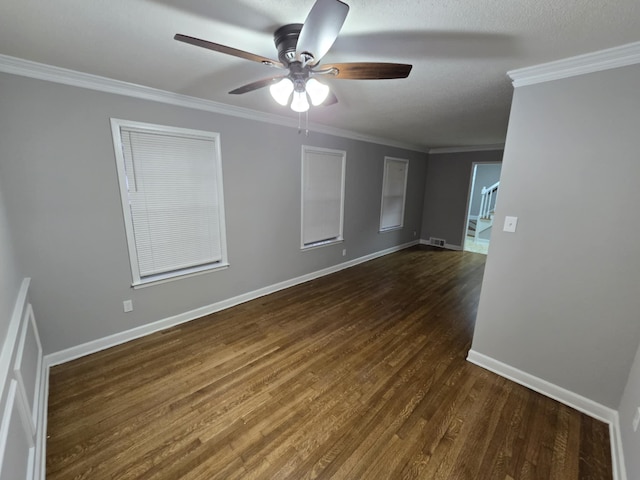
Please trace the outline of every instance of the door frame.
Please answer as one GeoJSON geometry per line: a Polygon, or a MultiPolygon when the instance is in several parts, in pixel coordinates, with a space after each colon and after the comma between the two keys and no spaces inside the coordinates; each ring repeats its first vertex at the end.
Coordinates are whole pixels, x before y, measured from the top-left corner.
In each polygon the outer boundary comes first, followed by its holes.
{"type": "Polygon", "coordinates": [[[502,161],[490,161],[486,162],[472,162],[471,166],[471,170],[469,182],[469,186],[467,194],[467,200],[466,205],[463,232],[461,241],[461,245],[463,252],[467,235],[468,224],[470,219],[471,213],[470,211],[472,195],[476,186],[475,183],[477,170],[477,166],[482,165],[502,165],[502,161]]]}

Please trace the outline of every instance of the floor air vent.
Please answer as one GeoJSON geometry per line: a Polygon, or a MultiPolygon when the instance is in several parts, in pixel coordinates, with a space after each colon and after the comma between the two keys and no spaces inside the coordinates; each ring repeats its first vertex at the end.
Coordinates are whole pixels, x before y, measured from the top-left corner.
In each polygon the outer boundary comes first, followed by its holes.
{"type": "Polygon", "coordinates": [[[437,238],[431,237],[429,239],[429,245],[441,247],[444,247],[445,245],[445,241],[446,240],[437,238]]]}

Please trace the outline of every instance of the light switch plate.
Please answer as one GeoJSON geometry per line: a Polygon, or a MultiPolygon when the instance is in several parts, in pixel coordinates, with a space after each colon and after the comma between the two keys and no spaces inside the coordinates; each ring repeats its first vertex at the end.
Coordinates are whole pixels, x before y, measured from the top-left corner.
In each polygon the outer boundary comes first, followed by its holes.
{"type": "Polygon", "coordinates": [[[505,218],[504,224],[503,231],[508,232],[515,232],[516,230],[517,222],[519,217],[507,216],[505,218]]]}

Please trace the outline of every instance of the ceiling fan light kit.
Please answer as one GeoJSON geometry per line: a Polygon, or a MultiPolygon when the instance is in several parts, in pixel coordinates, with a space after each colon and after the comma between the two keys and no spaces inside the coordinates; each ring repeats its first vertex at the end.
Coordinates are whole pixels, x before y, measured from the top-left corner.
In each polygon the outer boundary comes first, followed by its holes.
{"type": "Polygon", "coordinates": [[[314,78],[309,78],[306,83],[306,91],[310,98],[311,102],[314,106],[318,106],[322,104],[327,98],[330,90],[328,86],[320,82],[314,78]]]}
{"type": "Polygon", "coordinates": [[[274,34],[274,40],[278,53],[278,61],[223,45],[180,34],[173,36],[176,40],[230,55],[261,63],[274,68],[287,69],[289,73],[256,81],[232,90],[229,94],[242,94],[268,86],[272,97],[278,104],[285,106],[289,105],[292,110],[299,113],[308,111],[310,107],[309,101],[315,106],[337,103],[335,95],[331,94],[329,86],[317,80],[314,76],[324,76],[336,79],[390,79],[407,78],[413,66],[405,64],[360,62],[325,65],[317,70],[320,61],[333,45],[343,25],[350,7],[340,0],[317,0],[306,18],[305,24],[288,24],[277,29],[274,34]]]}
{"type": "Polygon", "coordinates": [[[301,113],[308,111],[310,106],[308,102],[306,93],[303,91],[294,91],[292,100],[291,105],[291,109],[296,112],[301,113]]]}
{"type": "Polygon", "coordinates": [[[312,105],[317,106],[322,104],[328,97],[330,90],[328,86],[320,82],[314,78],[307,79],[306,82],[300,81],[296,84],[289,77],[285,77],[276,83],[272,84],[269,89],[272,96],[277,103],[283,106],[287,106],[293,93],[293,99],[291,103],[291,109],[297,112],[304,112],[308,110],[310,106],[306,97],[308,96],[312,105]]]}
{"type": "Polygon", "coordinates": [[[276,102],[283,106],[287,105],[290,97],[294,90],[294,86],[292,81],[287,77],[286,77],[276,83],[275,83],[270,86],[270,92],[272,96],[276,102]]]}

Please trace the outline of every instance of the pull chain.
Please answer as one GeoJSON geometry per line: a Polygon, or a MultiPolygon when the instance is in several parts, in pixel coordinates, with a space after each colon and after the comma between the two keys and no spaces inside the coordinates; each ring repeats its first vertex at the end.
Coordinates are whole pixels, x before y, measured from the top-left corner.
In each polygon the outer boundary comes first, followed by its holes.
{"type": "MultiPolygon", "coordinates": [[[[305,136],[309,136],[309,127],[308,129],[309,121],[308,109],[305,113],[305,136]]],[[[298,134],[302,134],[301,113],[302,112],[298,112],[298,134]]]]}

